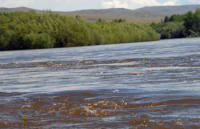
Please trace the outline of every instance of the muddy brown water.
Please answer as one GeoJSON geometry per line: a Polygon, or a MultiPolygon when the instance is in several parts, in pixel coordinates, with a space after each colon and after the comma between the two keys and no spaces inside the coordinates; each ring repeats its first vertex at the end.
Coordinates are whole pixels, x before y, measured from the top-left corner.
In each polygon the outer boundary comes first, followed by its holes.
{"type": "Polygon", "coordinates": [[[26,117],[26,128],[42,129],[59,128],[115,128],[156,129],[200,128],[200,38],[190,38],[188,39],[183,39],[165,40],[150,42],[109,45],[83,47],[18,51],[12,51],[0,52],[0,128],[23,128],[23,124],[22,117],[26,117]]]}

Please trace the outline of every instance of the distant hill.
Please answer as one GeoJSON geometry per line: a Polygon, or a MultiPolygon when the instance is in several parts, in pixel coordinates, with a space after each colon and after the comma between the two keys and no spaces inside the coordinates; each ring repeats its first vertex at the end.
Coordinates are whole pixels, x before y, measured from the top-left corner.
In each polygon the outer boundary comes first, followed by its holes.
{"type": "MultiPolygon", "coordinates": [[[[0,7],[0,12],[5,12],[18,11],[28,11],[32,9],[30,8],[24,7],[10,8],[0,7]]],[[[34,8],[34,10],[35,10],[35,9],[34,8]]]]}
{"type": "Polygon", "coordinates": [[[189,11],[193,11],[193,12],[197,9],[195,8],[200,8],[200,5],[184,5],[180,6],[154,6],[144,7],[136,10],[141,11],[141,10],[150,11],[163,12],[167,13],[182,14],[183,14],[189,11]]]}
{"type": "MultiPolygon", "coordinates": [[[[185,5],[181,6],[156,6],[144,7],[139,9],[133,10],[122,8],[118,8],[102,9],[98,9],[82,10],[66,12],[56,11],[52,11],[54,12],[74,17],[78,14],[81,15],[83,20],[94,22],[98,20],[98,18],[100,18],[110,22],[111,21],[114,19],[124,18],[129,22],[146,23],[148,24],[152,22],[158,22],[166,16],[170,16],[174,14],[183,14],[189,11],[193,11],[193,12],[197,9],[195,8],[200,8],[200,5],[185,5]]],[[[12,8],[8,8],[0,7],[0,12],[22,11],[28,11],[32,9],[30,8],[24,7],[12,8]]],[[[38,12],[42,12],[44,10],[35,10],[38,12]]]]}
{"type": "Polygon", "coordinates": [[[175,14],[183,14],[189,11],[193,11],[193,12],[197,9],[195,8],[200,8],[200,5],[183,5],[181,6],[156,6],[144,7],[139,9],[133,10],[121,8],[117,8],[94,10],[83,10],[67,12],[67,13],[80,14],[98,15],[111,16],[119,16],[132,17],[136,17],[151,18],[162,17],[169,16],[175,14]]]}
{"type": "Polygon", "coordinates": [[[131,9],[121,8],[109,8],[112,10],[124,10],[122,11],[126,10],[130,10],[131,9]]]}
{"type": "Polygon", "coordinates": [[[85,10],[75,11],[67,12],[65,13],[81,14],[97,15],[110,16],[116,16],[131,17],[139,17],[148,18],[146,17],[150,18],[161,17],[168,15],[172,15],[173,13],[160,12],[154,11],[140,10],[136,10],[120,9],[100,9],[98,10],[85,10]]]}
{"type": "MultiPolygon", "coordinates": [[[[163,17],[167,15],[178,14],[183,14],[189,11],[193,11],[193,12],[197,9],[195,8],[200,8],[200,5],[184,5],[180,6],[154,6],[144,7],[139,9],[133,10],[122,8],[100,9],[82,10],[66,12],[56,11],[55,12],[63,14],[81,14],[94,15],[111,16],[115,16],[132,17],[143,17],[143,18],[147,17],[152,18],[159,17],[163,17]]],[[[12,8],[8,8],[0,7],[0,12],[20,11],[28,11],[32,9],[30,8],[24,7],[12,8]]],[[[42,12],[42,10],[41,10],[37,10],[35,11],[42,12]]]]}

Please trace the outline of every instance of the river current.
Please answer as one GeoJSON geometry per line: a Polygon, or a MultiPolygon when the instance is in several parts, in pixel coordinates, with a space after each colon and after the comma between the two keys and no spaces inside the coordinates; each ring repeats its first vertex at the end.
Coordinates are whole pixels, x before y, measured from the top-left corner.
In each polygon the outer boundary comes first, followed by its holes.
{"type": "Polygon", "coordinates": [[[156,129],[200,128],[200,38],[190,38],[186,39],[180,39],[164,40],[149,42],[121,44],[94,46],[66,48],[32,50],[14,51],[8,51],[0,52],[0,128],[17,128],[21,129],[24,125],[22,117],[26,117],[25,126],[27,129],[34,128],[40,129],[59,128],[128,128],[141,129],[146,128],[151,129],[158,128],[156,129]]]}

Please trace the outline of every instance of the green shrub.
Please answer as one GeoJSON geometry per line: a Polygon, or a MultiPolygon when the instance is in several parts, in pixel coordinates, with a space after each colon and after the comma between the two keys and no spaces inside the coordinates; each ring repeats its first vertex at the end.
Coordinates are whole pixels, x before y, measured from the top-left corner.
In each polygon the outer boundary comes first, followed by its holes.
{"type": "Polygon", "coordinates": [[[31,11],[25,12],[21,11],[4,13],[4,14],[0,13],[0,50],[8,50],[31,49],[49,48],[58,47],[64,47],[81,46],[94,45],[109,44],[118,43],[137,42],[142,41],[159,40],[161,36],[152,29],[152,28],[145,24],[127,23],[125,19],[113,20],[113,22],[109,23],[104,20],[99,19],[96,23],[92,23],[84,21],[82,21],[81,17],[78,15],[74,18],[47,11],[39,14],[36,11],[32,10],[31,11]]]}

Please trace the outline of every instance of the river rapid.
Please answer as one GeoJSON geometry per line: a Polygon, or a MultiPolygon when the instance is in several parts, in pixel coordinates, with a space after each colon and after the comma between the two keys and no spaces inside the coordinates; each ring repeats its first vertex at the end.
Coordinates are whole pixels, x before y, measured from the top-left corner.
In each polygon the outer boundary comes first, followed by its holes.
{"type": "Polygon", "coordinates": [[[200,38],[189,38],[187,39],[181,39],[165,40],[149,42],[108,45],[67,48],[46,49],[17,51],[8,51],[0,52],[0,128],[23,128],[23,124],[22,117],[26,117],[26,123],[25,127],[28,129],[35,128],[39,129],[60,128],[115,128],[156,129],[200,128],[200,38]]]}

